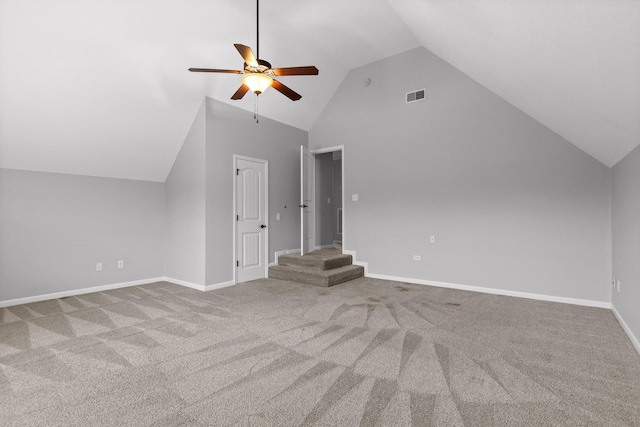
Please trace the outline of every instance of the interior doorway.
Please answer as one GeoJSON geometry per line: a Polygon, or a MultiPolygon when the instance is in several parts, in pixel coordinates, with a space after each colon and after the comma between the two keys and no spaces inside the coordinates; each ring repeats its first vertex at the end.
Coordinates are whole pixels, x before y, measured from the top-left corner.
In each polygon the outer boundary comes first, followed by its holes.
{"type": "Polygon", "coordinates": [[[344,218],[344,147],[340,146],[310,151],[301,146],[301,251],[303,255],[314,250],[337,246],[341,248],[345,241],[344,218]]]}
{"type": "Polygon", "coordinates": [[[325,248],[342,243],[341,217],[342,211],[342,160],[341,151],[318,154],[315,158],[316,165],[315,170],[316,215],[315,220],[316,242],[316,248],[325,248]]]}

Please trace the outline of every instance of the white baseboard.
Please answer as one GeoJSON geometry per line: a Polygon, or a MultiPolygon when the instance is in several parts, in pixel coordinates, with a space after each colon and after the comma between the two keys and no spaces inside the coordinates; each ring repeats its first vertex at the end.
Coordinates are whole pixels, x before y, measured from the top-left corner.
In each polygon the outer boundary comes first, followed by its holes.
{"type": "Polygon", "coordinates": [[[168,277],[161,278],[165,281],[175,284],[198,290],[205,292],[226,287],[232,286],[236,284],[235,281],[231,281],[223,282],[215,284],[207,285],[201,285],[181,280],[168,277]]]}
{"type": "Polygon", "coordinates": [[[190,288],[202,291],[203,291],[207,290],[205,285],[201,285],[186,281],[164,276],[161,281],[166,281],[174,284],[190,288]]]}
{"type": "Polygon", "coordinates": [[[640,354],[640,340],[636,337],[622,317],[613,304],[612,303],[611,308],[614,315],[631,341],[638,353],[640,354]]]}
{"type": "Polygon", "coordinates": [[[611,303],[607,302],[572,298],[548,295],[506,290],[500,289],[449,283],[401,277],[370,273],[365,275],[372,278],[410,283],[431,286],[477,292],[491,294],[508,296],[538,300],[563,303],[584,306],[611,309],[611,303]]]}
{"type": "Polygon", "coordinates": [[[10,300],[0,301],[0,307],[6,307],[48,300],[61,298],[78,295],[115,289],[152,283],[162,281],[170,281],[163,277],[158,277],[154,278],[146,279],[92,287],[59,292],[34,296],[15,299],[10,300]]]}
{"type": "MultiPolygon", "coordinates": [[[[608,302],[595,301],[514,291],[457,284],[378,274],[368,273],[368,263],[356,261],[356,252],[346,250],[342,252],[353,256],[353,265],[359,265],[364,267],[366,277],[424,285],[501,295],[556,302],[578,305],[611,309],[640,353],[640,345],[638,341],[614,307],[608,302]]],[[[0,307],[5,307],[84,294],[89,293],[140,285],[164,281],[202,291],[209,291],[235,285],[234,280],[205,286],[169,277],[159,277],[99,286],[21,298],[9,300],[0,301],[0,307]]],[[[299,252],[299,249],[276,252],[276,262],[279,255],[299,252]]]]}
{"type": "Polygon", "coordinates": [[[234,281],[224,282],[205,286],[169,277],[163,276],[159,277],[139,280],[79,289],[27,297],[9,300],[0,301],[0,308],[24,304],[79,295],[90,293],[141,285],[164,281],[205,292],[226,287],[235,285],[234,281]]]}
{"type": "Polygon", "coordinates": [[[223,282],[215,284],[207,285],[204,290],[209,291],[223,288],[236,285],[235,281],[226,281],[228,282],[223,282]]]}

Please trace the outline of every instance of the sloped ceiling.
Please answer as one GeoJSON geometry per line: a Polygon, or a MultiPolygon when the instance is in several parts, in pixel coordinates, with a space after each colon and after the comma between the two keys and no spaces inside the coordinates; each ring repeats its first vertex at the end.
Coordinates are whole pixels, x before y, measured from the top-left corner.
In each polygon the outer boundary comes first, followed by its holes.
{"type": "MultiPolygon", "coordinates": [[[[158,181],[164,181],[205,95],[247,109],[247,126],[253,126],[254,96],[235,102],[228,99],[241,83],[238,75],[188,73],[188,67],[242,68],[242,61],[232,43],[255,46],[255,0],[57,0],[0,0],[0,167],[158,181]]],[[[295,104],[272,89],[259,97],[260,114],[308,131],[349,70],[422,45],[610,167],[640,142],[640,2],[619,0],[508,1],[486,0],[325,0],[321,1],[261,0],[260,54],[275,66],[315,65],[321,70],[318,77],[281,77],[281,81],[304,96],[295,104]]]]}
{"type": "Polygon", "coordinates": [[[640,143],[640,1],[634,0],[532,0],[528,1],[464,0],[431,1],[417,0],[390,0],[391,4],[422,45],[500,96],[608,166],[612,166],[640,143]]]}

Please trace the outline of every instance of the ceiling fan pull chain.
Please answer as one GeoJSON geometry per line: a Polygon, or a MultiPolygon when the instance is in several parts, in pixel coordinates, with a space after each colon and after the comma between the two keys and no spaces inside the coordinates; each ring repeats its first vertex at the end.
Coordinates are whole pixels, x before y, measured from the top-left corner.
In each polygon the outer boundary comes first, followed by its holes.
{"type": "Polygon", "coordinates": [[[256,123],[259,123],[259,119],[258,104],[258,95],[256,95],[256,96],[254,99],[254,120],[256,120],[256,123]]]}

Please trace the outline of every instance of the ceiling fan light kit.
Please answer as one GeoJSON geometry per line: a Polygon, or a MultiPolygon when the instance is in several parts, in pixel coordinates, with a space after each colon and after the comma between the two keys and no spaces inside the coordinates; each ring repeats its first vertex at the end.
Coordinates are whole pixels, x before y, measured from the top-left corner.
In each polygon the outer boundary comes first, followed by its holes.
{"type": "Polygon", "coordinates": [[[243,84],[248,86],[252,92],[258,95],[264,92],[267,88],[271,87],[273,83],[273,79],[269,75],[260,73],[246,73],[242,78],[243,84]]]}
{"type": "MultiPolygon", "coordinates": [[[[256,57],[250,47],[240,44],[233,44],[244,59],[244,66],[242,70],[213,69],[201,68],[189,68],[189,71],[194,72],[224,73],[233,74],[242,74],[242,84],[238,90],[232,95],[231,100],[237,100],[242,99],[249,90],[257,95],[262,94],[265,90],[271,87],[294,101],[301,99],[301,95],[291,89],[274,78],[274,76],[285,76],[318,75],[320,71],[314,66],[309,66],[278,68],[273,68],[269,62],[256,57]]],[[[259,0],[256,0],[256,51],[259,56],[259,0]]]]}

